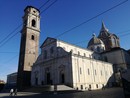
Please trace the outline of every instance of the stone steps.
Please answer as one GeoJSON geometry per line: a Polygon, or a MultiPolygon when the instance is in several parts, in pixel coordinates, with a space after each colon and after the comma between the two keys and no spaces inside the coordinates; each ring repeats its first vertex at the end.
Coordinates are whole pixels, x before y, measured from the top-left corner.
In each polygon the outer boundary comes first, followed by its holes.
{"type": "MultiPolygon", "coordinates": [[[[43,86],[38,86],[32,87],[28,89],[23,90],[23,92],[37,92],[35,93],[40,92],[42,92],[40,93],[50,91],[54,91],[54,85],[45,85],[43,86]]],[[[70,86],[62,85],[57,85],[57,91],[74,91],[74,88],[68,87],[70,86]]]]}

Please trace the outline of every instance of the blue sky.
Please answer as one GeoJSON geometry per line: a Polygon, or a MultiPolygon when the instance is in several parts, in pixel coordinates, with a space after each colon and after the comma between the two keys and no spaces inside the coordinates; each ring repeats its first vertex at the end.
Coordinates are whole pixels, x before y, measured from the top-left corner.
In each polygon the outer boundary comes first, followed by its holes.
{"type": "MultiPolygon", "coordinates": [[[[40,46],[44,40],[48,37],[54,37],[60,34],[81,23],[95,16],[116,5],[126,0],[58,0],[56,3],[47,10],[41,14],[41,25],[40,42],[40,46]]],[[[6,75],[17,71],[18,65],[19,52],[20,42],[20,32],[16,35],[5,44],[1,43],[1,41],[19,25],[22,23],[22,17],[24,14],[24,10],[26,6],[30,5],[35,7],[38,8],[46,2],[48,0],[0,0],[0,13],[1,11],[0,18],[0,79],[6,80],[6,75]]],[[[62,40],[73,44],[77,44],[78,46],[86,48],[88,42],[91,38],[93,33],[94,33],[98,36],[101,27],[101,23],[103,20],[105,24],[111,33],[115,33],[120,39],[120,43],[122,48],[127,49],[125,50],[130,49],[130,43],[129,45],[130,39],[130,1],[127,1],[127,2],[108,12],[96,18],[77,28],[67,33],[66,33],[58,38],[62,40]]],[[[42,12],[49,4],[56,0],[49,0],[51,1],[48,4],[41,9],[42,12]]],[[[22,29],[22,27],[19,27],[16,31],[11,34],[18,32],[22,29]]]]}

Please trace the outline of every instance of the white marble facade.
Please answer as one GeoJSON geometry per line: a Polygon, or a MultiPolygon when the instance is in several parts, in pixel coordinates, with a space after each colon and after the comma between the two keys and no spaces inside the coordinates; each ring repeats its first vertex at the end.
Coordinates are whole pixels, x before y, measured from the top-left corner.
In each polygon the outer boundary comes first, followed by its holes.
{"type": "Polygon", "coordinates": [[[62,84],[67,85],[74,88],[75,89],[81,90],[96,89],[102,89],[100,88],[107,86],[105,87],[111,86],[114,81],[113,72],[113,67],[111,63],[105,62],[100,59],[102,59],[101,55],[87,49],[78,47],[78,46],[73,45],[56,39],[48,37],[44,42],[41,47],[41,53],[34,64],[32,68],[31,83],[33,86],[38,85],[45,85],[62,84]]]}

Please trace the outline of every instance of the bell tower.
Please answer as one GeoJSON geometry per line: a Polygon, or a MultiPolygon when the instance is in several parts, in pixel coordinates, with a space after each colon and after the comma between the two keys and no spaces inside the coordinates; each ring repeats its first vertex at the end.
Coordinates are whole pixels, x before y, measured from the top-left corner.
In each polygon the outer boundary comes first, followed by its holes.
{"type": "Polygon", "coordinates": [[[32,6],[27,6],[24,11],[23,22],[23,26],[21,32],[21,38],[20,49],[19,58],[18,69],[17,84],[18,88],[22,89],[21,88],[30,86],[31,76],[31,72],[33,64],[36,60],[38,56],[39,43],[40,27],[40,11],[36,8],[32,6]]]}

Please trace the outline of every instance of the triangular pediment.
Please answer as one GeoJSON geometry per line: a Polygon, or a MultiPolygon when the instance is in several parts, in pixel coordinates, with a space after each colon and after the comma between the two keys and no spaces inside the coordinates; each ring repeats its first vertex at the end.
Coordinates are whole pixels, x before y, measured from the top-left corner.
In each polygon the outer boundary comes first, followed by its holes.
{"type": "Polygon", "coordinates": [[[56,42],[56,39],[55,38],[47,37],[45,41],[43,43],[40,48],[44,47],[53,43],[54,42],[56,42]]]}

